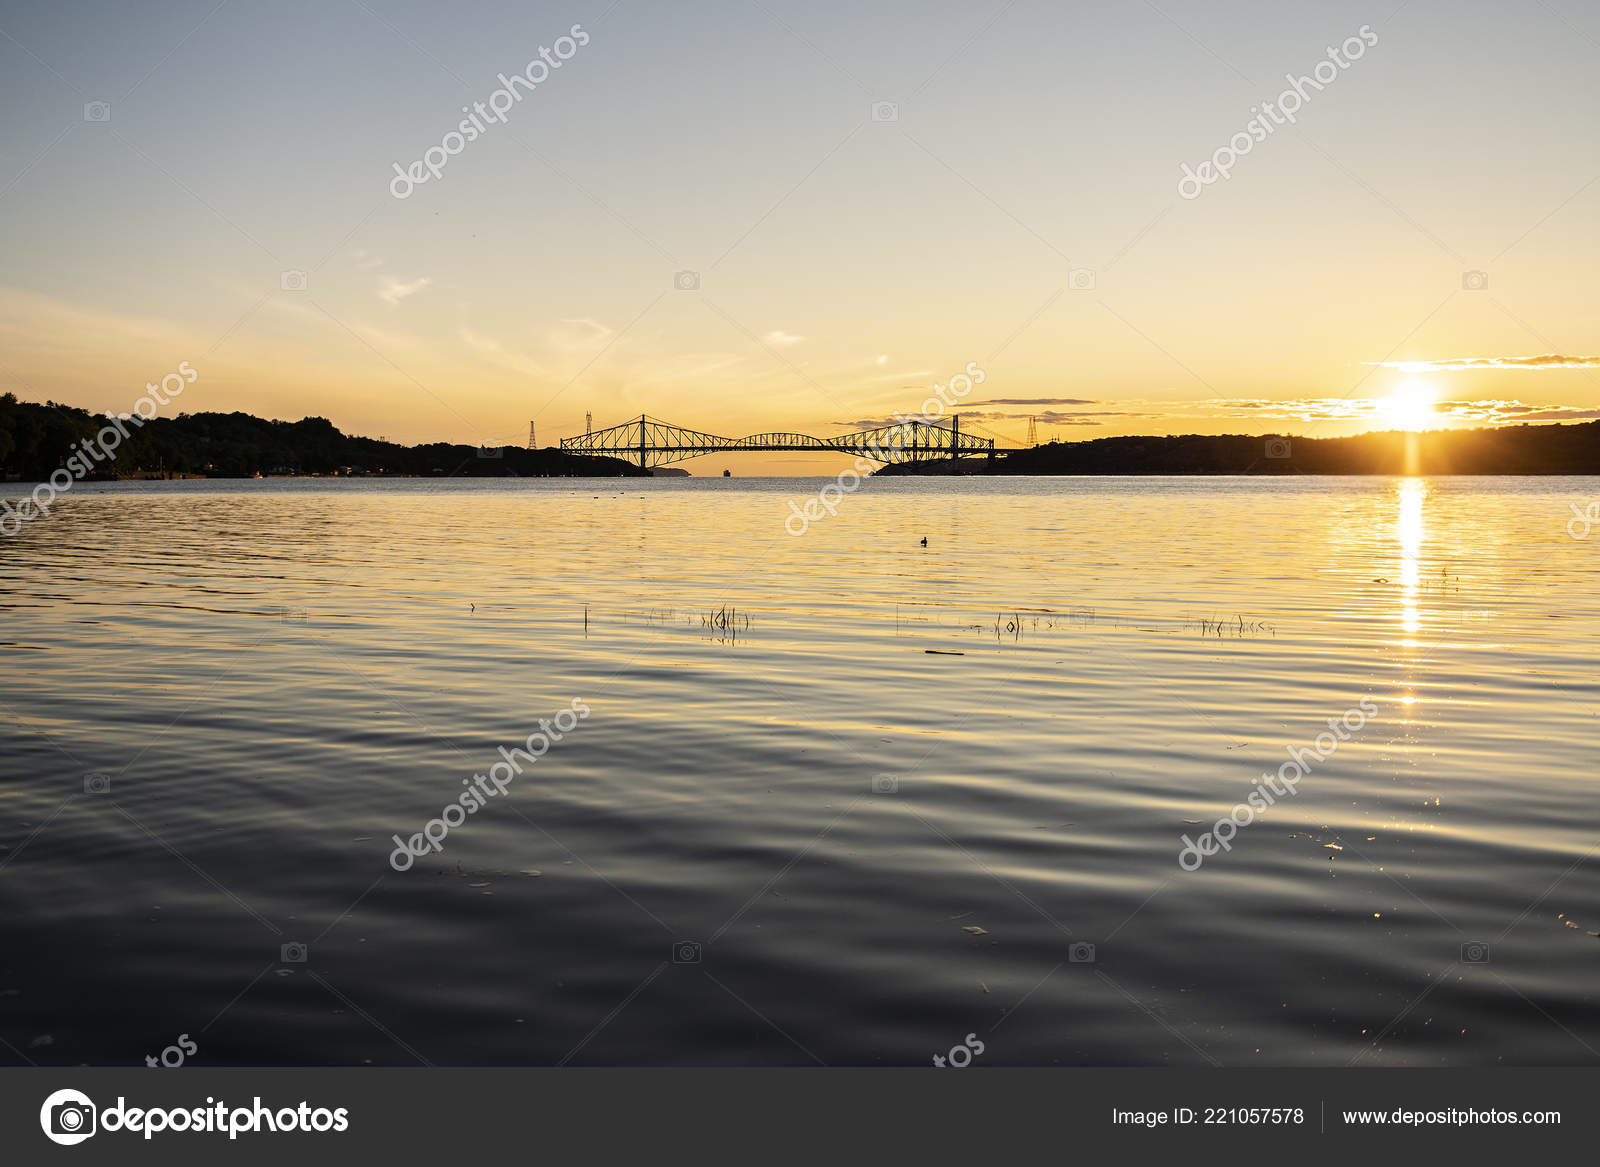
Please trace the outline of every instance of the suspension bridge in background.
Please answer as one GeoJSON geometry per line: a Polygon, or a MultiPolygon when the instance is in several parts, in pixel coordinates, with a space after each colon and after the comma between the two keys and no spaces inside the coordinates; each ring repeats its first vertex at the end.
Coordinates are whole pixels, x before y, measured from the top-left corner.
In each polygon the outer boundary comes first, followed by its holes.
{"type": "Polygon", "coordinates": [[[946,427],[917,417],[886,426],[821,438],[799,433],[769,432],[730,438],[682,427],[643,414],[619,425],[560,440],[563,452],[612,457],[633,461],[645,469],[719,452],[786,451],[822,452],[831,451],[885,463],[979,456],[990,457],[997,452],[1010,452],[1010,447],[997,447],[994,439],[961,431],[959,414],[946,427]]]}

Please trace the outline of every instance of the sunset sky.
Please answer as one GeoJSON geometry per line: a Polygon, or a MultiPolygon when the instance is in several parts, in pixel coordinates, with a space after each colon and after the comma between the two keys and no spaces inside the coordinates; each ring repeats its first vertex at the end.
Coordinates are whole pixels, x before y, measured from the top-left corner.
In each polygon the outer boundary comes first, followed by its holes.
{"type": "MultiPolygon", "coordinates": [[[[328,418],[346,431],[398,439],[522,444],[533,418],[542,444],[644,413],[725,435],[784,428],[824,435],[918,407],[931,388],[976,361],[989,375],[961,411],[994,434],[1019,440],[1036,414],[1042,439],[1173,432],[1349,433],[1401,424],[1474,424],[1600,417],[1600,337],[1592,309],[1600,260],[1600,143],[1593,131],[1600,11],[1577,0],[1521,6],[1465,0],[1351,6],[1334,2],[862,3],[858,0],[442,5],[411,0],[16,4],[0,7],[0,391],[119,412],[183,360],[200,373],[180,408],[328,418]],[[1184,165],[1198,168],[1283,90],[1366,25],[1377,41],[1193,200],[1178,193],[1184,165]],[[390,194],[396,163],[408,166],[575,24],[588,40],[403,200],[390,194]]],[[[834,462],[778,454],[731,465],[781,474],[827,470],[834,462]]]]}

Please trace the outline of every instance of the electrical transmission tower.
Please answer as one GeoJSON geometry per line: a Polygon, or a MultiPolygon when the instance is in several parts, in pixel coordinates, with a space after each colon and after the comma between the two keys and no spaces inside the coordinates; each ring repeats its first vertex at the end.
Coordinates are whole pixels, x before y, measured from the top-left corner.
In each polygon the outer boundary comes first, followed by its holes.
{"type": "Polygon", "coordinates": [[[530,419],[529,426],[529,431],[527,443],[527,449],[532,450],[536,449],[535,422],[530,419]]]}

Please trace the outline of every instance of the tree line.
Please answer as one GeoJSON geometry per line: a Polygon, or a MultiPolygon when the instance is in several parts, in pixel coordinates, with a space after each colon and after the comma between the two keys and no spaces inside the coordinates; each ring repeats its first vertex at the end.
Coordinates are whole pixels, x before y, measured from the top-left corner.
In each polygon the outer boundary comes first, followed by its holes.
{"type": "MultiPolygon", "coordinates": [[[[470,445],[435,443],[411,446],[344,434],[324,417],[310,417],[292,422],[265,419],[241,412],[202,412],[125,425],[128,435],[114,451],[114,457],[97,463],[90,477],[100,479],[155,476],[253,477],[272,473],[471,476],[546,475],[621,476],[642,474],[638,466],[618,459],[567,454],[555,449],[529,450],[513,447],[484,451],[470,445]]],[[[29,403],[7,393],[0,397],[0,478],[40,481],[64,466],[84,439],[94,439],[110,418],[57,402],[29,403]]]]}
{"type": "Polygon", "coordinates": [[[1228,435],[1132,436],[1046,444],[988,459],[982,456],[964,458],[954,465],[948,459],[892,465],[879,472],[887,474],[985,473],[1027,475],[1279,475],[1310,474],[1391,475],[1600,475],[1600,421],[1577,424],[1526,425],[1460,430],[1378,432],[1335,438],[1228,435]]]}

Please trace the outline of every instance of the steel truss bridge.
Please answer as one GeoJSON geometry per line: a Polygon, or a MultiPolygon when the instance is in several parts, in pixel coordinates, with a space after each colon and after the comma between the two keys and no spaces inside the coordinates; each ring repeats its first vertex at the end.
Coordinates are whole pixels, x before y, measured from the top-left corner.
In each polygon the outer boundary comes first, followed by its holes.
{"type": "Polygon", "coordinates": [[[994,440],[961,432],[957,415],[948,427],[913,418],[893,425],[822,438],[797,433],[771,432],[731,438],[689,429],[644,415],[619,425],[562,440],[559,447],[566,452],[634,460],[643,469],[723,451],[833,451],[887,463],[978,455],[992,456],[996,449],[994,440]]]}

